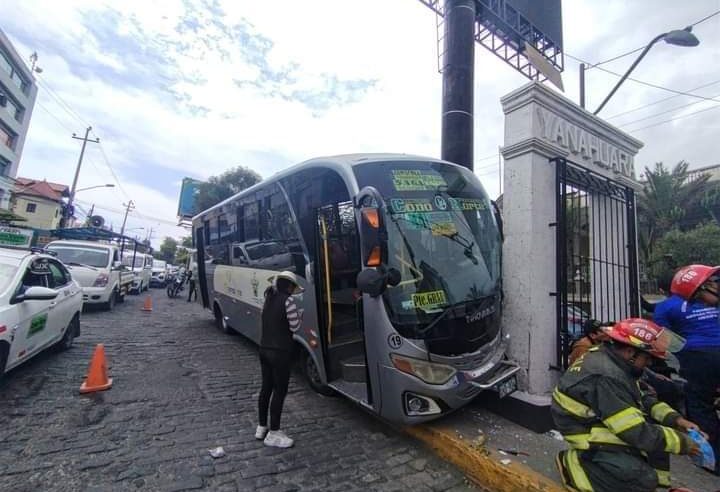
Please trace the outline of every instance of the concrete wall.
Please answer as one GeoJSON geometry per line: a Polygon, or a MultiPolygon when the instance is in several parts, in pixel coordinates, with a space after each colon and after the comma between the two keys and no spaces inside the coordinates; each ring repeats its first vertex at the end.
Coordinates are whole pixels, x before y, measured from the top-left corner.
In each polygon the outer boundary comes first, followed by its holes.
{"type": "MultiPolygon", "coordinates": [[[[556,221],[556,186],[555,167],[548,160],[557,157],[565,157],[602,175],[634,187],[634,157],[643,144],[581,108],[569,100],[538,83],[530,83],[502,98],[505,121],[505,140],[502,152],[505,159],[503,209],[505,240],[503,248],[503,266],[505,301],[503,316],[503,330],[511,336],[509,355],[523,367],[520,379],[520,391],[514,397],[538,405],[546,405],[560,373],[549,368],[556,364],[556,298],[550,295],[556,291],[556,229],[550,225],[556,221]]],[[[597,256],[618,254],[610,250],[600,250],[600,243],[590,244],[597,256]]],[[[626,279],[618,277],[618,288],[628,288],[626,279]]]]}
{"type": "MultiPolygon", "coordinates": [[[[19,121],[4,108],[0,108],[0,122],[17,136],[11,149],[0,143],[0,156],[11,162],[6,171],[5,175],[10,178],[16,177],[37,94],[37,86],[34,78],[30,70],[14,48],[5,34],[0,29],[0,50],[9,60],[14,69],[23,76],[28,85],[25,93],[19,88],[4,69],[0,68],[0,90],[16,105],[23,110],[19,121]]],[[[13,188],[5,186],[6,180],[0,180],[0,189],[5,190],[4,197],[9,197],[13,188]]],[[[6,204],[0,203],[0,207],[6,207],[7,200],[0,200],[6,204]]]]}
{"type": "Polygon", "coordinates": [[[28,219],[21,225],[42,229],[54,229],[58,227],[60,218],[60,204],[44,198],[21,195],[15,195],[13,209],[14,213],[28,219]],[[36,208],[34,213],[26,212],[28,204],[35,204],[36,208]]]}

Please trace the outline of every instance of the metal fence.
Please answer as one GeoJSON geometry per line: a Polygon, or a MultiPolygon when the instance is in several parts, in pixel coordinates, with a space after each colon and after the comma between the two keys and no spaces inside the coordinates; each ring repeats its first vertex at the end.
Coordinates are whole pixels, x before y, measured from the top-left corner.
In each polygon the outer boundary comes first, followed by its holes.
{"type": "Polygon", "coordinates": [[[557,282],[556,302],[557,314],[557,369],[565,369],[573,342],[582,336],[583,324],[589,319],[612,321],[639,314],[638,274],[634,190],[626,185],[603,176],[570,161],[560,157],[549,160],[556,168],[556,222],[552,225],[556,226],[557,282]]]}

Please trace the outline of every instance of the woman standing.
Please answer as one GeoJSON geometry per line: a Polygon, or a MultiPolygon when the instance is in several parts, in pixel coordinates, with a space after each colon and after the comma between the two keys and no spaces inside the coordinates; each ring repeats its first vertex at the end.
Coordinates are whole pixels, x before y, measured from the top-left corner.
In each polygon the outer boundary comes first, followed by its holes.
{"type": "Polygon", "coordinates": [[[265,299],[262,314],[262,329],[260,345],[260,359],[262,375],[262,386],[258,401],[259,422],[255,435],[256,439],[263,440],[265,445],[283,448],[291,447],[295,442],[280,430],[280,419],[284,401],[288,388],[293,348],[294,344],[293,335],[301,326],[302,311],[297,308],[294,295],[302,291],[296,276],[292,272],[284,271],[274,277],[271,285],[265,292],[265,299]],[[270,425],[268,430],[268,409],[270,416],[270,425]]]}

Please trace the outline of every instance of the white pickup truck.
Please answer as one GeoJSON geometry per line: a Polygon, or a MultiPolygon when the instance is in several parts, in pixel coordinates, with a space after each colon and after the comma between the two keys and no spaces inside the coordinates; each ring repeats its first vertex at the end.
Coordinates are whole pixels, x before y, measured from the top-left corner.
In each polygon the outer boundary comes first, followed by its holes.
{"type": "Polygon", "coordinates": [[[47,249],[55,254],[69,269],[73,278],[79,282],[82,287],[84,304],[98,304],[108,310],[112,310],[117,302],[123,302],[131,287],[133,276],[121,262],[119,249],[116,245],[91,241],[59,240],[48,244],[47,249]]]}

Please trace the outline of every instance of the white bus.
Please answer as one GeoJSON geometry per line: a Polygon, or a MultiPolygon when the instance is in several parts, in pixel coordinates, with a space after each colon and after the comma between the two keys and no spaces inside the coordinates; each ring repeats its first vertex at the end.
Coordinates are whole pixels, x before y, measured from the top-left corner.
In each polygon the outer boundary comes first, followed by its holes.
{"type": "Polygon", "coordinates": [[[206,210],[193,218],[193,237],[197,249],[198,285],[204,306],[212,310],[219,328],[238,332],[259,343],[263,294],[274,272],[288,270],[297,273],[305,290],[297,302],[305,312],[302,328],[294,335],[310,385],[319,392],[338,392],[384,418],[394,422],[417,423],[439,417],[471,401],[483,389],[497,389],[502,396],[515,390],[517,366],[505,360],[505,342],[500,331],[501,281],[501,237],[495,211],[476,176],[463,167],[435,159],[407,155],[365,154],[313,159],[290,168],[206,210]]]}

